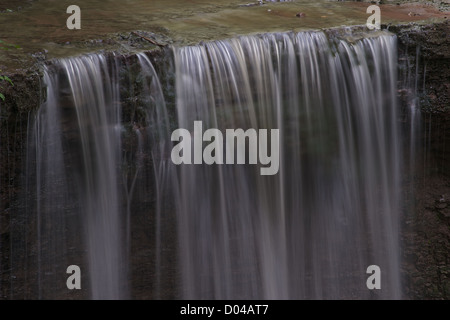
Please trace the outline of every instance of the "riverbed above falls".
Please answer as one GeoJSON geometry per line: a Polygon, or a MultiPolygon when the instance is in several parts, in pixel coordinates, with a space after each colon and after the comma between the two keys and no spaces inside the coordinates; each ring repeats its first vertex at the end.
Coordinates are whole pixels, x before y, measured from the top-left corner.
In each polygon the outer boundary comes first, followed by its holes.
{"type": "MultiPolygon", "coordinates": [[[[189,45],[203,41],[230,38],[238,35],[282,31],[298,31],[357,25],[365,25],[368,15],[366,10],[370,3],[349,1],[345,2],[324,0],[314,1],[296,0],[298,1],[272,2],[263,1],[264,5],[259,5],[258,1],[244,0],[217,1],[211,0],[195,0],[186,2],[182,0],[163,0],[99,1],[79,0],[75,3],[62,1],[24,1],[7,0],[0,3],[0,38],[7,43],[19,45],[22,49],[2,51],[0,55],[0,70],[13,72],[14,69],[26,69],[36,62],[57,57],[64,57],[102,50],[125,52],[155,48],[153,44],[130,32],[140,30],[163,44],[189,45]],[[81,30],[69,30],[66,26],[66,21],[70,15],[65,11],[70,4],[77,4],[81,10],[81,30]]],[[[382,1],[387,4],[380,4],[381,14],[381,23],[386,25],[413,22],[421,23],[446,20],[447,13],[432,5],[417,3],[406,3],[402,1],[382,1]]]]}

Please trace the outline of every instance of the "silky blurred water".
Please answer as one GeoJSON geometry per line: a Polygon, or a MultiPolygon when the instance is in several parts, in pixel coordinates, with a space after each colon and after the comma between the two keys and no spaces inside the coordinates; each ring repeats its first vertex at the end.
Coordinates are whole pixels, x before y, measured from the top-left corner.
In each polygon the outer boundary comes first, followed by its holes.
{"type": "Polygon", "coordinates": [[[81,265],[83,288],[79,297],[96,299],[159,298],[167,296],[192,299],[394,299],[402,297],[400,274],[399,216],[402,203],[400,177],[404,162],[400,144],[402,130],[398,122],[396,36],[383,32],[351,41],[329,36],[321,32],[291,32],[239,37],[192,46],[176,46],[165,52],[167,64],[155,64],[151,55],[140,53],[130,61],[120,56],[97,54],[57,60],[44,70],[45,101],[30,124],[25,191],[25,208],[13,223],[11,255],[12,274],[23,273],[23,277],[11,281],[11,290],[27,287],[25,296],[36,298],[57,298],[62,291],[67,295],[65,269],[72,264],[81,265]],[[193,131],[194,121],[202,121],[204,129],[280,129],[280,167],[276,175],[260,175],[261,166],[248,164],[174,165],[170,156],[172,147],[171,134],[176,127],[193,131]],[[381,266],[381,290],[370,291],[366,285],[369,265],[381,266]]]}
{"type": "Polygon", "coordinates": [[[350,43],[340,40],[331,41],[322,32],[305,32],[243,37],[175,49],[178,125],[192,130],[194,120],[202,120],[205,128],[280,129],[280,172],[274,176],[260,176],[258,167],[246,165],[182,165],[177,169],[178,184],[176,200],[184,297],[192,299],[289,299],[370,298],[373,293],[366,288],[366,268],[372,264],[379,265],[383,271],[382,290],[376,296],[386,298],[401,297],[399,270],[398,218],[401,201],[399,180],[401,159],[396,97],[396,37],[387,34],[350,43]]]}

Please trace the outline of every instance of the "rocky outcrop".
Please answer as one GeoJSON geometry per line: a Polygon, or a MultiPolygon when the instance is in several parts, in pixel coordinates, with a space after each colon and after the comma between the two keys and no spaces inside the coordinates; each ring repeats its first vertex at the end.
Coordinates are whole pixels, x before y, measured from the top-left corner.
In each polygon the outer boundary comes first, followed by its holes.
{"type": "Polygon", "coordinates": [[[400,76],[404,92],[410,89],[409,98],[402,100],[404,107],[414,106],[420,110],[418,125],[420,129],[417,133],[415,165],[406,179],[404,194],[406,202],[402,224],[403,264],[402,268],[406,299],[450,299],[450,262],[448,258],[450,249],[450,222],[449,217],[450,191],[450,44],[448,36],[450,32],[449,21],[439,24],[396,26],[389,29],[398,35],[401,64],[400,76]]]}
{"type": "Polygon", "coordinates": [[[426,162],[422,165],[431,172],[450,175],[450,43],[449,39],[450,23],[447,21],[439,24],[431,24],[419,26],[414,24],[403,26],[394,26],[389,29],[398,35],[399,43],[399,54],[403,60],[403,74],[402,74],[404,86],[416,91],[413,96],[417,96],[416,106],[420,108],[422,120],[422,141],[421,146],[426,162]]]}

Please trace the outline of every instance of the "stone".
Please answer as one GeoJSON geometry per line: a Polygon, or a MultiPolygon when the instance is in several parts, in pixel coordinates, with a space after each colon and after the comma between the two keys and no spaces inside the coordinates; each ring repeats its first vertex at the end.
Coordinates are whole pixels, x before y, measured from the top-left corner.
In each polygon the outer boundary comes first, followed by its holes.
{"type": "Polygon", "coordinates": [[[445,209],[447,207],[447,203],[443,202],[439,202],[441,203],[438,203],[434,206],[438,209],[445,209]]]}

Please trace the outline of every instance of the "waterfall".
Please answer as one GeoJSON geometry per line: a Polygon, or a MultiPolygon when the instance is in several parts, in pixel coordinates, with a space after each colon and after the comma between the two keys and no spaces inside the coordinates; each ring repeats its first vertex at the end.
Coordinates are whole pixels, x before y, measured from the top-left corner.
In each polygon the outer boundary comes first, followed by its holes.
{"type": "Polygon", "coordinates": [[[118,100],[117,72],[114,65],[109,63],[105,56],[98,55],[61,60],[58,63],[58,72],[45,72],[44,80],[47,85],[47,102],[39,109],[33,130],[33,134],[36,156],[36,199],[38,250],[39,286],[45,286],[45,273],[40,269],[48,263],[50,256],[55,259],[53,268],[59,265],[57,259],[65,258],[66,229],[74,231],[67,222],[68,216],[76,214],[80,217],[81,229],[75,231],[81,233],[88,261],[92,299],[117,299],[123,297],[121,274],[126,274],[126,270],[121,213],[119,179],[117,167],[121,160],[121,142],[120,131],[121,123],[120,106],[118,100]],[[48,252],[46,241],[53,248],[48,252]]]}
{"type": "Polygon", "coordinates": [[[400,153],[396,98],[396,37],[388,34],[364,39],[352,43],[342,40],[330,41],[323,32],[304,32],[242,37],[175,49],[176,83],[178,126],[192,130],[193,121],[201,119],[207,128],[278,128],[280,132],[280,172],[273,176],[260,176],[257,168],[249,165],[180,165],[177,171],[178,181],[176,200],[183,288],[183,297],[194,299],[212,298],[227,299],[367,298],[375,294],[366,288],[366,268],[374,263],[381,268],[383,276],[381,298],[400,298],[398,219],[400,200],[400,153]]]}
{"type": "MultiPolygon", "coordinates": [[[[24,269],[25,278],[13,281],[11,288],[26,291],[23,295],[39,298],[76,297],[100,299],[153,298],[173,297],[191,299],[330,299],[401,298],[399,232],[399,216],[402,203],[400,177],[402,168],[401,131],[397,116],[397,49],[395,35],[382,32],[357,40],[344,40],[318,31],[245,36],[184,47],[175,47],[165,52],[170,63],[156,67],[149,54],[140,53],[132,58],[100,54],[56,60],[44,70],[46,97],[29,129],[23,214],[17,216],[13,229],[12,264],[16,270],[24,269]],[[201,121],[204,129],[279,130],[279,169],[273,175],[260,175],[263,164],[173,164],[171,133],[179,127],[188,130],[196,138],[194,121],[201,121]],[[66,268],[73,264],[81,267],[83,286],[80,294],[66,289],[66,268]],[[381,290],[369,290],[366,285],[369,265],[378,265],[381,271],[381,290]]],[[[194,148],[205,148],[209,143],[204,142],[194,148]]]]}

